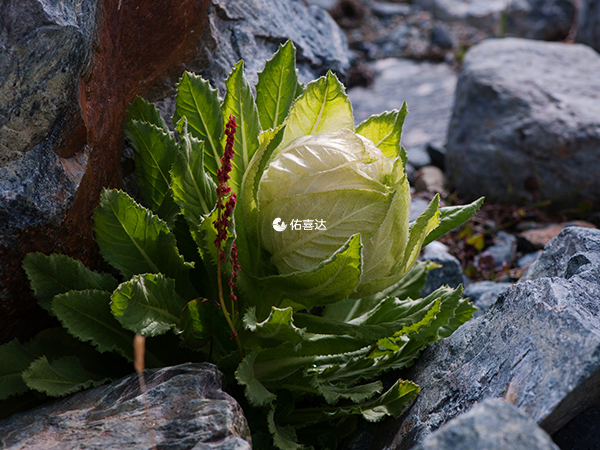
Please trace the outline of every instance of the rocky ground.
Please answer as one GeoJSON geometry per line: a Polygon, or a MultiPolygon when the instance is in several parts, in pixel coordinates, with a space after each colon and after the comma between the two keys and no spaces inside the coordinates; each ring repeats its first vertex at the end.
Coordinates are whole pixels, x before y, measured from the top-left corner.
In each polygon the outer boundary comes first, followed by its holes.
{"type": "MultiPolygon", "coordinates": [[[[411,184],[414,188],[413,217],[422,209],[435,192],[440,192],[446,204],[461,203],[446,175],[446,145],[448,128],[452,115],[458,76],[467,50],[485,39],[499,35],[518,36],[534,32],[507,13],[511,21],[501,15],[494,20],[493,2],[489,2],[489,20],[476,22],[465,13],[463,17],[448,18],[439,12],[428,10],[428,2],[421,1],[311,0],[328,11],[346,33],[352,56],[348,85],[357,123],[378,112],[400,107],[402,101],[406,101],[410,111],[403,130],[403,144],[408,150],[411,184]]],[[[520,279],[546,243],[566,226],[574,224],[586,227],[600,226],[600,215],[591,211],[589,203],[580,202],[569,207],[558,207],[547,200],[524,206],[507,205],[488,200],[477,215],[469,224],[442,239],[448,252],[459,261],[467,282],[484,280],[510,282],[520,279]]],[[[578,24],[574,21],[553,26],[557,33],[544,32],[545,36],[561,42],[573,43],[578,24]]]]}

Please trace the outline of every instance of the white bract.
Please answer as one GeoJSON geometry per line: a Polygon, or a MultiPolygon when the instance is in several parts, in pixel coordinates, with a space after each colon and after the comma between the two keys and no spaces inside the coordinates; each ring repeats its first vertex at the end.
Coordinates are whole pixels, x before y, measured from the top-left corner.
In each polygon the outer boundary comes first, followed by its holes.
{"type": "Polygon", "coordinates": [[[407,271],[404,255],[408,242],[410,201],[409,186],[400,156],[388,159],[372,141],[346,128],[336,132],[300,137],[277,153],[263,174],[258,188],[259,236],[261,244],[271,255],[271,261],[282,275],[310,271],[326,260],[347,243],[353,235],[360,234],[362,245],[362,264],[360,281],[353,296],[361,297],[379,292],[397,282],[407,271]],[[291,229],[290,222],[303,220],[324,221],[325,229],[291,229]],[[273,220],[279,217],[289,226],[283,233],[273,229],[273,220]]]}

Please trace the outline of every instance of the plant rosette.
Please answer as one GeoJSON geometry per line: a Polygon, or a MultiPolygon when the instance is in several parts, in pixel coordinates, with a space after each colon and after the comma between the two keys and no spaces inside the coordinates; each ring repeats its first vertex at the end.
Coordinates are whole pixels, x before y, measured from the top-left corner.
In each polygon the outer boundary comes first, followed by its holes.
{"type": "Polygon", "coordinates": [[[121,190],[104,190],[94,216],[94,228],[101,255],[115,270],[109,274],[95,272],[65,255],[28,254],[23,264],[40,305],[59,320],[64,328],[45,330],[27,344],[15,340],[0,347],[0,397],[5,415],[37,395],[62,396],[121,376],[129,371],[134,334],[146,336],[146,367],[157,367],[191,361],[211,361],[223,371],[249,417],[255,448],[299,449],[305,447],[332,448],[353,429],[357,416],[372,421],[401,414],[420,390],[412,381],[399,380],[385,391],[378,378],[386,371],[409,367],[428,344],[448,336],[477,310],[462,295],[462,289],[440,288],[425,298],[419,298],[427,277],[427,264],[417,260],[421,247],[468,220],[481,207],[481,199],[469,205],[440,208],[437,195],[416,221],[409,223],[410,199],[405,152],[400,142],[407,106],[369,118],[355,128],[351,106],[342,84],[331,72],[305,86],[298,82],[294,46],[289,41],[266,63],[253,92],[244,75],[241,60],[228,76],[224,100],[203,78],[187,72],[179,82],[173,132],[153,105],[139,98],[129,108],[125,133],[135,152],[143,206],[121,190]]]}

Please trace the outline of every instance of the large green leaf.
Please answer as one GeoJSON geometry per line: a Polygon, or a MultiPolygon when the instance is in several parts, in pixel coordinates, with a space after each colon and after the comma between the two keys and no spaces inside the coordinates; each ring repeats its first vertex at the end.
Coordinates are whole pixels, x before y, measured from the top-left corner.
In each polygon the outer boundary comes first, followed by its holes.
{"type": "Polygon", "coordinates": [[[259,226],[257,195],[259,181],[272,154],[280,143],[283,136],[283,128],[275,130],[269,130],[262,133],[259,137],[259,148],[253,157],[243,179],[242,189],[238,198],[234,214],[236,222],[243,224],[237,232],[237,245],[239,252],[239,259],[245,275],[263,275],[260,255],[262,250],[260,246],[258,226],[259,226]]]}
{"type": "Polygon", "coordinates": [[[308,84],[301,96],[295,101],[286,120],[286,128],[280,148],[284,148],[297,138],[307,135],[312,135],[338,131],[343,128],[354,129],[351,105],[347,97],[344,87],[330,70],[325,76],[308,84]]]}
{"type": "MultiPolygon", "coordinates": [[[[230,174],[229,186],[238,194],[242,179],[251,159],[259,146],[258,136],[260,131],[260,125],[257,107],[250,86],[243,73],[244,64],[241,60],[233,69],[226,82],[227,91],[222,108],[222,115],[225,122],[229,120],[229,116],[235,116],[237,125],[234,144],[234,157],[230,174]]],[[[225,146],[226,136],[223,136],[222,145],[225,146]]]]}
{"type": "Polygon", "coordinates": [[[295,67],[295,59],[296,53],[294,45],[290,40],[283,44],[274,55],[272,59],[268,60],[263,71],[258,73],[258,82],[256,86],[256,101],[261,125],[263,129],[275,128],[282,124],[288,114],[298,88],[298,80],[297,71],[295,67]]]}
{"type": "Polygon", "coordinates": [[[52,310],[63,325],[74,336],[82,340],[91,342],[97,349],[101,353],[108,351],[116,351],[129,360],[133,362],[133,342],[134,334],[123,329],[119,323],[112,314],[110,305],[111,297],[111,292],[95,290],[87,290],[83,291],[72,291],[56,296],[52,302],[52,310]]]}
{"type": "Polygon", "coordinates": [[[136,153],[136,170],[145,201],[150,209],[156,213],[170,193],[169,189],[171,182],[170,171],[178,152],[178,145],[171,134],[151,123],[134,120],[127,123],[125,132],[136,153]]]}
{"type": "Polygon", "coordinates": [[[255,308],[251,308],[244,317],[244,321],[245,327],[253,332],[253,334],[267,341],[279,341],[288,342],[294,345],[298,344],[304,340],[304,331],[294,325],[293,312],[292,306],[284,309],[273,307],[268,318],[261,322],[257,321],[255,308]]]}
{"type": "Polygon", "coordinates": [[[393,158],[397,157],[401,155],[401,144],[400,144],[403,125],[406,115],[409,112],[405,101],[400,110],[387,111],[380,114],[372,116],[360,124],[356,129],[357,133],[373,141],[386,157],[393,158]]]}
{"type": "Polygon", "coordinates": [[[64,255],[54,254],[49,256],[38,253],[28,253],[23,260],[23,267],[30,281],[35,296],[42,307],[49,310],[52,299],[55,295],[74,290],[96,289],[110,291],[114,290],[118,284],[117,280],[108,274],[95,272],[84,266],[81,262],[64,255]]]}
{"type": "Polygon", "coordinates": [[[11,396],[21,394],[29,390],[22,378],[22,372],[28,368],[35,357],[23,347],[17,339],[13,340],[0,346],[0,400],[4,400],[11,396]]]}
{"type": "Polygon", "coordinates": [[[442,236],[449,231],[463,224],[476,214],[483,203],[485,197],[482,197],[477,200],[467,205],[464,205],[440,208],[440,220],[439,225],[428,234],[422,245],[426,245],[442,236]]]}
{"type": "Polygon", "coordinates": [[[42,356],[34,361],[28,369],[23,372],[23,379],[29,388],[39,391],[51,396],[62,396],[93,386],[97,386],[105,383],[109,379],[100,377],[91,373],[84,369],[76,356],[69,356],[50,361],[44,356],[42,356]]]}
{"type": "Polygon", "coordinates": [[[138,96],[130,105],[127,111],[127,117],[126,122],[128,123],[134,120],[142,122],[147,122],[155,125],[167,133],[171,133],[165,121],[162,117],[159,110],[157,109],[155,105],[138,96]]]}
{"type": "Polygon", "coordinates": [[[360,281],[361,271],[361,248],[360,235],[353,236],[336,252],[329,258],[311,270],[283,275],[276,275],[260,280],[266,287],[283,291],[285,295],[306,309],[343,300],[352,292],[360,281]]]}
{"type": "Polygon", "coordinates": [[[254,370],[254,362],[257,356],[256,350],[247,354],[234,374],[238,382],[245,387],[245,393],[246,397],[250,403],[255,406],[261,406],[269,403],[275,400],[276,396],[271,392],[265,388],[263,384],[255,377],[254,370]]]}
{"type": "Polygon", "coordinates": [[[214,210],[217,198],[216,186],[212,179],[205,173],[204,160],[204,143],[189,135],[185,127],[182,134],[180,155],[171,172],[172,178],[172,190],[174,198],[181,209],[182,213],[189,225],[190,232],[198,244],[197,232],[204,219],[214,210]]]}
{"type": "Polygon", "coordinates": [[[95,223],[94,227],[101,255],[127,279],[137,274],[146,273],[162,273],[176,280],[179,293],[185,296],[190,295],[191,287],[187,272],[192,266],[184,261],[178,252],[175,238],[165,222],[138,204],[125,193],[117,190],[105,190],[101,193],[100,204],[96,210],[94,217],[95,223]]]}
{"type": "Polygon", "coordinates": [[[114,316],[124,328],[148,337],[160,335],[179,326],[181,314],[186,304],[179,296],[175,290],[175,281],[160,274],[144,274],[135,276],[128,282],[122,283],[112,295],[111,309],[114,316]]]}
{"type": "Polygon", "coordinates": [[[194,74],[185,72],[178,85],[178,91],[176,99],[176,109],[173,120],[177,125],[180,132],[183,124],[181,120],[185,116],[191,134],[198,139],[205,142],[206,162],[206,168],[212,175],[216,176],[223,150],[221,144],[221,137],[223,133],[223,120],[221,112],[221,104],[218,97],[217,91],[211,88],[209,82],[194,74]]]}

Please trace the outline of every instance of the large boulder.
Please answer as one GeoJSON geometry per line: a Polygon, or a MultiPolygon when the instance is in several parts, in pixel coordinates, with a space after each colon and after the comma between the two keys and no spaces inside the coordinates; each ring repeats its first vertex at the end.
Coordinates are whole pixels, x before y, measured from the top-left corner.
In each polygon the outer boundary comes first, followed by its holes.
{"type": "Polygon", "coordinates": [[[44,326],[48,316],[33,301],[21,261],[26,252],[64,253],[81,260],[88,266],[99,268],[103,264],[94,248],[91,218],[103,187],[122,187],[122,180],[133,161],[121,159],[124,147],[123,123],[128,104],[140,95],[157,102],[169,119],[174,107],[173,97],[176,82],[186,69],[202,74],[219,88],[233,65],[244,57],[250,81],[256,81],[256,74],[281,43],[291,38],[297,45],[300,77],[304,82],[333,69],[343,78],[349,65],[345,38],[335,23],[324,11],[301,0],[194,0],[190,1],[118,0],[68,0],[60,2],[45,0],[2,1],[0,22],[0,344],[16,337],[25,341],[44,326]]]}
{"type": "Polygon", "coordinates": [[[600,3],[596,0],[581,0],[578,18],[578,26],[576,38],[576,41],[586,44],[592,47],[597,51],[600,52],[600,3]]]}
{"type": "Polygon", "coordinates": [[[0,421],[0,443],[3,448],[26,448],[32,450],[58,448],[63,450],[78,449],[104,450],[110,449],[152,450],[156,448],[218,450],[251,450],[250,432],[241,408],[233,398],[221,390],[223,378],[214,365],[205,364],[186,364],[158,370],[149,370],[144,373],[146,392],[142,392],[137,373],[110,384],[75,394],[64,399],[11,417],[0,421]]]}
{"type": "Polygon", "coordinates": [[[575,0],[513,0],[509,2],[505,0],[414,0],[413,3],[431,12],[435,18],[445,21],[464,22],[474,27],[481,29],[491,36],[497,36],[501,33],[508,35],[531,39],[550,40],[557,40],[564,39],[570,31],[575,14],[575,0]]]}
{"type": "Polygon", "coordinates": [[[543,42],[510,38],[484,41],[469,50],[459,76],[452,117],[448,131],[447,154],[448,175],[463,198],[476,198],[484,194],[492,202],[524,203],[551,200],[557,206],[584,200],[592,202],[596,209],[600,208],[600,125],[600,56],[587,46],[543,42]]]}
{"type": "Polygon", "coordinates": [[[600,243],[600,231],[573,227],[565,230],[546,248],[550,254],[558,247],[574,249],[562,258],[554,258],[556,265],[549,272],[537,271],[536,277],[514,285],[499,295],[497,300],[485,314],[464,324],[451,337],[429,347],[414,366],[404,375],[421,386],[421,392],[412,406],[398,419],[385,422],[376,434],[372,448],[410,449],[437,428],[485,399],[501,397],[512,403],[529,416],[551,436],[574,418],[600,401],[600,392],[597,388],[600,372],[600,263],[592,255],[600,243]],[[583,256],[590,262],[582,266],[578,263],[583,256]],[[574,265],[580,266],[574,271],[569,268],[574,265]]]}

